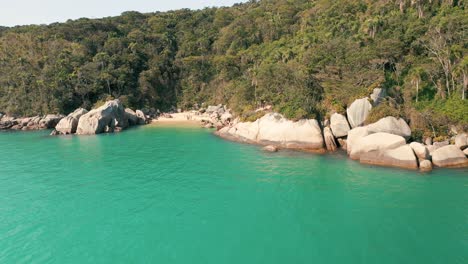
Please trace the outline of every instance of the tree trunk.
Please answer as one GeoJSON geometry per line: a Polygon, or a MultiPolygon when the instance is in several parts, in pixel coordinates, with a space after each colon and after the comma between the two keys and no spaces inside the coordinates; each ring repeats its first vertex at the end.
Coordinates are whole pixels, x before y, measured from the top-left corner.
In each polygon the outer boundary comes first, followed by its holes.
{"type": "Polygon", "coordinates": [[[463,71],[463,85],[462,90],[463,88],[462,93],[462,100],[465,100],[466,98],[466,94],[465,94],[467,89],[468,83],[468,76],[465,71],[464,73],[463,71]]]}
{"type": "Polygon", "coordinates": [[[417,81],[416,84],[416,92],[417,90],[416,97],[416,102],[418,102],[419,88],[419,81],[417,81]]]}

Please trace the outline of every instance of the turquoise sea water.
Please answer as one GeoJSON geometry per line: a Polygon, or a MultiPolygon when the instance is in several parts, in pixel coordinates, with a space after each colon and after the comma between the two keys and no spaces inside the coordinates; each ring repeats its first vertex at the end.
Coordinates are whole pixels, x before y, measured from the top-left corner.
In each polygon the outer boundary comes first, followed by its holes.
{"type": "Polygon", "coordinates": [[[49,137],[46,132],[0,132],[0,263],[376,263],[468,263],[468,170],[438,170],[426,175],[408,171],[362,166],[339,155],[317,155],[295,152],[263,153],[259,147],[228,142],[213,136],[209,131],[196,128],[172,128],[147,126],[112,135],[49,137]]]}

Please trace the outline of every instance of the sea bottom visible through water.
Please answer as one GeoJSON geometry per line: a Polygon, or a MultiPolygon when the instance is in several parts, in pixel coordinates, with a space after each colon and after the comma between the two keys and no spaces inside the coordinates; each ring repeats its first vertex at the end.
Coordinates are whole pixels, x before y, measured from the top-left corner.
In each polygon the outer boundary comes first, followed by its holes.
{"type": "Polygon", "coordinates": [[[225,141],[200,128],[146,126],[115,134],[92,136],[49,137],[47,132],[0,132],[0,263],[279,263],[468,263],[468,171],[438,169],[429,174],[412,171],[364,166],[346,158],[344,154],[322,155],[288,151],[265,153],[260,147],[225,141]]]}

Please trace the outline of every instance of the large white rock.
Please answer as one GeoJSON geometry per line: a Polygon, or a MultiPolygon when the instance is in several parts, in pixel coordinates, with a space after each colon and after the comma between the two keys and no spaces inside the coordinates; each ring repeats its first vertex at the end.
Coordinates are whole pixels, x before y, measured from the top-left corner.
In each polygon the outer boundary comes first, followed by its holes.
{"type": "Polygon", "coordinates": [[[334,136],[338,138],[347,136],[350,129],[350,127],[347,120],[345,116],[337,113],[334,113],[331,117],[330,122],[331,120],[331,122],[330,126],[334,136]]]}
{"type": "Polygon", "coordinates": [[[468,135],[465,133],[461,134],[460,134],[455,137],[455,145],[461,149],[463,150],[468,147],[468,135]]]}
{"type": "Polygon", "coordinates": [[[58,124],[56,125],[55,129],[58,134],[65,134],[63,135],[75,133],[78,125],[78,121],[81,116],[87,113],[87,109],[79,108],[75,110],[75,111],[71,113],[66,117],[60,120],[58,124]]]}
{"type": "Polygon", "coordinates": [[[423,172],[427,172],[432,171],[432,162],[429,160],[422,160],[420,163],[420,170],[423,172]]]}
{"type": "Polygon", "coordinates": [[[449,145],[440,148],[434,151],[432,155],[432,160],[434,165],[440,167],[468,167],[468,159],[463,151],[458,147],[454,145],[449,145]]]}
{"type": "Polygon", "coordinates": [[[347,145],[347,151],[348,155],[351,153],[354,146],[358,145],[359,140],[364,137],[368,135],[369,135],[369,133],[366,127],[358,127],[353,129],[348,132],[347,145]]]}
{"type": "Polygon", "coordinates": [[[420,143],[416,142],[413,142],[409,144],[420,161],[425,160],[429,160],[430,158],[430,156],[428,148],[424,145],[420,143]]]}
{"type": "Polygon", "coordinates": [[[406,138],[407,139],[411,137],[411,130],[407,123],[402,119],[400,118],[398,119],[394,117],[390,116],[383,118],[376,122],[367,126],[368,130],[370,134],[374,133],[383,132],[401,136],[406,138]]]}
{"type": "Polygon", "coordinates": [[[406,140],[401,136],[385,133],[374,133],[376,134],[371,134],[367,136],[359,138],[357,143],[353,145],[350,154],[351,159],[356,159],[354,160],[360,159],[361,155],[367,153],[374,151],[380,151],[397,148],[406,144],[406,140]]]}
{"type": "Polygon", "coordinates": [[[364,164],[369,164],[383,166],[397,167],[409,169],[418,169],[418,163],[415,155],[412,149],[409,145],[404,145],[399,147],[390,149],[381,149],[373,151],[366,152],[361,154],[360,158],[360,162],[364,164]]]}
{"type": "Polygon", "coordinates": [[[79,120],[76,133],[82,135],[86,135],[97,134],[107,132],[112,132],[116,129],[124,129],[128,127],[128,120],[126,116],[124,108],[120,101],[118,100],[107,101],[104,105],[85,114],[81,116],[79,120]]]}
{"type": "Polygon", "coordinates": [[[229,135],[240,140],[241,141],[248,141],[246,142],[256,143],[257,141],[259,130],[259,120],[258,120],[254,122],[241,122],[237,124],[228,130],[227,135],[229,135]]]}
{"type": "Polygon", "coordinates": [[[372,108],[372,106],[369,101],[368,98],[361,98],[363,99],[358,99],[353,102],[347,109],[347,114],[348,120],[352,128],[355,128],[360,126],[363,125],[368,116],[370,111],[372,108]]]}
{"type": "Polygon", "coordinates": [[[224,128],[217,132],[219,136],[234,140],[266,145],[273,145],[286,148],[303,149],[322,149],[324,144],[322,134],[318,122],[315,120],[301,120],[296,122],[288,120],[281,115],[276,113],[270,113],[254,122],[240,122],[229,128],[224,128]]]}
{"type": "Polygon", "coordinates": [[[281,115],[276,113],[272,113],[266,115],[259,120],[259,131],[257,139],[261,144],[275,143],[288,148],[293,148],[316,149],[323,148],[323,139],[320,127],[317,121],[312,119],[306,120],[306,119],[295,122],[288,120],[281,115]]]}

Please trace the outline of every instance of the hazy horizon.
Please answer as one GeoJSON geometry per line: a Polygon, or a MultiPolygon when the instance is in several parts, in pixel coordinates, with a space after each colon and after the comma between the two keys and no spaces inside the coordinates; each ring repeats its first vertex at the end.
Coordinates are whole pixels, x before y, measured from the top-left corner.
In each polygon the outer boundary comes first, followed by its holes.
{"type": "Polygon", "coordinates": [[[123,12],[130,11],[136,11],[144,13],[174,10],[185,8],[194,9],[201,9],[206,7],[221,6],[231,6],[237,3],[247,2],[244,0],[209,0],[187,1],[182,0],[160,1],[155,2],[146,0],[125,0],[116,2],[111,0],[102,0],[98,2],[90,0],[83,0],[79,2],[68,0],[45,0],[41,1],[27,0],[17,0],[14,2],[9,2],[0,9],[0,26],[10,27],[26,25],[41,24],[49,24],[59,22],[64,22],[70,19],[89,18],[100,18],[119,15],[123,12]]]}

